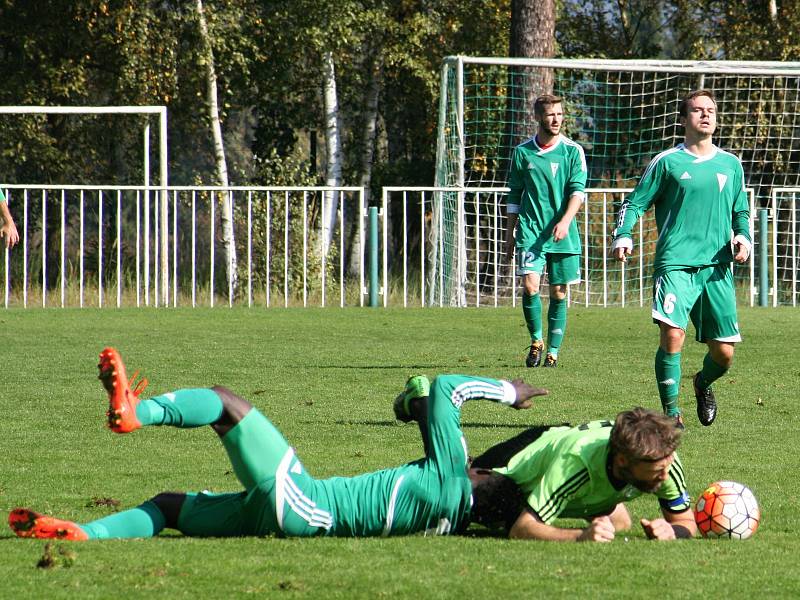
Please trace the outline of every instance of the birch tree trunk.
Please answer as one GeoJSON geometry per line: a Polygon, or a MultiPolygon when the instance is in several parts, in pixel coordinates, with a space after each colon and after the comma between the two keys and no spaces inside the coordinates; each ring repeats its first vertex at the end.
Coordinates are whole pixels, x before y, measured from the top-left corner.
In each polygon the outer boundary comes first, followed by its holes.
{"type": "MultiPolygon", "coordinates": [[[[338,115],[338,104],[335,69],[332,52],[325,52],[322,56],[323,70],[323,93],[325,124],[326,155],[326,186],[340,186],[342,168],[340,131],[338,115]]],[[[321,233],[323,255],[327,255],[328,249],[332,240],[337,218],[338,204],[338,192],[325,192],[326,203],[321,233]]]]}
{"type": "MultiPolygon", "coordinates": [[[[382,66],[380,59],[375,59],[369,71],[369,79],[365,104],[365,118],[363,134],[363,149],[361,158],[360,179],[359,184],[364,190],[363,207],[364,211],[370,203],[370,185],[377,126],[378,105],[381,86],[382,66]]],[[[354,206],[350,213],[349,255],[348,264],[348,273],[352,274],[358,272],[362,250],[358,227],[362,206],[354,206]]]]}
{"type": "MultiPolygon", "coordinates": [[[[228,187],[229,181],[219,114],[217,90],[217,83],[213,50],[204,13],[202,0],[197,0],[197,10],[199,22],[200,35],[202,42],[202,53],[206,67],[207,103],[212,132],[218,184],[223,187],[228,187]]],[[[222,208],[220,219],[222,230],[222,243],[226,261],[227,277],[233,294],[238,288],[237,262],[233,224],[233,214],[232,197],[229,192],[220,193],[222,208]]]]}

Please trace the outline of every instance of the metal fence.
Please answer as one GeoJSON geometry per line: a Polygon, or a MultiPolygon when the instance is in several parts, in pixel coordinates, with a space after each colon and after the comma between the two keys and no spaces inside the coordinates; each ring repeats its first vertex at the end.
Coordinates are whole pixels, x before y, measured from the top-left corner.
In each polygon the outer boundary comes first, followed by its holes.
{"type": "MultiPolygon", "coordinates": [[[[487,306],[516,305],[520,291],[513,258],[505,257],[505,197],[509,188],[388,187],[383,190],[383,210],[388,216],[389,242],[384,244],[384,284],[402,281],[402,305],[465,306],[487,306]],[[415,242],[409,244],[412,231],[415,242]]],[[[658,236],[653,212],[649,211],[639,221],[634,232],[635,254],[627,263],[619,263],[609,256],[617,210],[632,188],[588,188],[586,199],[576,219],[583,246],[581,282],[569,287],[568,301],[586,306],[643,306],[650,303],[652,292],[652,265],[658,236]]],[[[786,216],[774,207],[769,212],[769,229],[782,240],[768,247],[756,238],[754,224],[757,212],[753,190],[747,189],[751,210],[751,233],[755,243],[753,256],[747,265],[733,267],[742,299],[754,306],[756,299],[763,305],[769,293],[775,305],[786,302],[785,291],[779,303],[777,290],[783,290],[797,271],[796,259],[789,267],[789,253],[797,253],[797,235],[786,236],[790,226],[786,216]],[[786,268],[773,272],[768,293],[757,285],[756,258],[781,256],[786,268]]]]}
{"type": "MultiPolygon", "coordinates": [[[[504,255],[506,188],[384,187],[372,252],[379,252],[372,295],[368,287],[368,221],[363,190],[358,187],[149,187],[0,185],[6,194],[21,236],[20,245],[4,252],[2,285],[4,307],[55,306],[97,307],[148,306],[363,306],[374,298],[384,306],[514,306],[521,291],[512,265],[504,255]],[[224,215],[232,224],[234,254],[226,252],[224,215]]],[[[622,266],[608,256],[616,211],[630,188],[588,189],[587,200],[577,218],[583,242],[583,282],[570,288],[569,301],[587,306],[646,306],[651,296],[650,268],[657,236],[651,210],[637,225],[635,257],[622,266]]],[[[758,210],[750,192],[755,250],[748,265],[735,269],[743,302],[796,306],[800,293],[798,286],[798,188],[774,188],[770,205],[758,210]],[[767,222],[756,223],[758,213],[766,214],[767,222]]]]}
{"type": "Polygon", "coordinates": [[[249,306],[363,305],[365,292],[363,252],[366,215],[361,187],[186,187],[40,186],[2,185],[21,237],[19,246],[5,251],[3,282],[4,306],[190,306],[240,303],[249,306]],[[224,217],[231,221],[234,253],[226,251],[224,217]],[[329,222],[332,204],[335,219],[328,242],[322,239],[329,222]],[[227,204],[228,214],[221,213],[227,204]]]}

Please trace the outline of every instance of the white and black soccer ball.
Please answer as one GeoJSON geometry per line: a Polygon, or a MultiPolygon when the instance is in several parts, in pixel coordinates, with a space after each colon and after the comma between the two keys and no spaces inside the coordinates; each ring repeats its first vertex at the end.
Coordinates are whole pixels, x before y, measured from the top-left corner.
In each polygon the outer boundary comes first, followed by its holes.
{"type": "Polygon", "coordinates": [[[740,483],[729,481],[718,481],[708,486],[698,499],[695,508],[695,520],[702,536],[709,538],[747,539],[757,531],[761,518],[760,508],[754,495],[748,487],[740,483]]]}

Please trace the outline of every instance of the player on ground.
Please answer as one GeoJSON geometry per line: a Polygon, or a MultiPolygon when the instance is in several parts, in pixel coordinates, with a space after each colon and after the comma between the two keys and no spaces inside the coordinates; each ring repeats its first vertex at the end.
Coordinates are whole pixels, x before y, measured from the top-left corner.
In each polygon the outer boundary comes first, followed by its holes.
{"type": "Polygon", "coordinates": [[[3,222],[0,228],[0,237],[5,238],[5,244],[6,248],[10,248],[16,245],[19,240],[19,235],[14,221],[9,210],[6,197],[0,189],[0,219],[1,217],[3,222]]]}
{"type": "Polygon", "coordinates": [[[716,418],[717,404],[711,385],[726,373],[733,361],[735,343],[741,341],[737,318],[735,290],[730,262],[745,263],[750,253],[749,211],[742,165],[737,157],[715,146],[711,140],[718,120],[716,102],[710,90],[697,90],[687,95],[679,105],[680,124],[686,129],[684,143],[659,154],[652,160],[635,189],[621,205],[611,252],[617,260],[624,262],[633,249],[631,231],[638,218],[653,205],[659,235],[654,264],[654,294],[652,318],[660,327],[660,341],[655,360],[655,372],[661,404],[665,413],[674,417],[678,427],[685,427],[678,403],[681,369],[681,353],[689,318],[695,326],[697,341],[707,343],[708,349],[702,368],[692,377],[698,417],[703,426],[711,425],[716,418]]]}
{"type": "Polygon", "coordinates": [[[510,261],[516,248],[517,274],[523,277],[523,313],[532,342],[525,362],[529,368],[541,364],[544,347],[542,336],[542,304],[539,292],[542,274],[547,266],[549,286],[548,327],[548,345],[543,367],[555,367],[566,327],[567,317],[566,293],[568,284],[580,282],[580,260],[581,244],[574,218],[583,201],[587,172],[583,148],[560,133],[564,117],[561,97],[543,94],[534,102],[534,114],[538,124],[537,135],[513,149],[508,184],[506,248],[507,257],[510,261]]]}
{"type": "Polygon", "coordinates": [[[571,428],[567,426],[536,427],[491,448],[472,461],[470,471],[491,481],[499,479],[514,482],[521,491],[519,505],[507,506],[514,493],[495,481],[496,492],[479,493],[483,506],[501,506],[503,511],[495,515],[485,515],[479,507],[473,509],[473,519],[486,525],[505,526],[511,538],[559,541],[590,541],[607,542],[613,540],[617,531],[630,529],[631,519],[623,503],[649,492],[658,498],[662,517],[651,520],[641,519],[641,525],[649,539],[664,540],[694,537],[697,531],[681,463],[676,452],[681,434],[670,417],[642,408],[618,413],[615,421],[595,421],[571,428]],[[584,519],[590,524],[584,529],[556,527],[552,522],[561,517],[584,519]]]}
{"type": "MultiPolygon", "coordinates": [[[[100,354],[100,377],[109,395],[108,425],[116,433],[128,433],[145,426],[164,425],[186,428],[210,425],[220,437],[243,490],[237,493],[162,493],[132,509],[117,513],[83,525],[42,515],[28,509],[16,509],[9,515],[9,524],[18,536],[75,540],[146,537],[157,535],[163,528],[172,528],[191,536],[238,536],[274,534],[280,536],[381,536],[409,534],[422,531],[438,534],[454,533],[468,525],[472,501],[472,485],[467,470],[466,444],[460,426],[461,404],[472,399],[488,399],[522,409],[531,407],[531,397],[547,394],[546,390],[532,387],[517,379],[513,382],[460,375],[439,376],[430,386],[426,452],[425,457],[405,465],[355,477],[338,477],[318,481],[309,474],[281,434],[258,410],[226,388],[185,389],[139,401],[140,385],[131,390],[121,357],[115,349],[107,348],[100,354]]],[[[407,406],[416,390],[412,379],[398,401],[407,406]]]]}

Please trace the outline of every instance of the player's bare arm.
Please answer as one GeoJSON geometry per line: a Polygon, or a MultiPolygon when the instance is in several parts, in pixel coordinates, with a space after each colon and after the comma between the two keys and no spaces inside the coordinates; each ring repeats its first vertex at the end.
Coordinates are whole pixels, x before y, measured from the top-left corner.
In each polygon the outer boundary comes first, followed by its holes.
{"type": "Polygon", "coordinates": [[[739,264],[745,263],[749,258],[751,247],[750,243],[742,236],[736,236],[733,241],[734,253],[734,261],[739,264]]]}
{"type": "Polygon", "coordinates": [[[583,201],[583,194],[576,193],[571,195],[568,201],[566,210],[562,217],[554,227],[552,233],[554,242],[557,242],[564,238],[568,235],[570,225],[581,206],[583,201]]]}
{"type": "Polygon", "coordinates": [[[607,513],[607,515],[597,515],[590,520],[592,520],[597,517],[602,516],[608,516],[614,527],[615,531],[625,531],[630,529],[632,525],[632,521],[629,513],[623,503],[618,503],[611,512],[607,513]]]}
{"type": "Polygon", "coordinates": [[[543,523],[531,509],[525,509],[516,520],[509,533],[510,539],[530,539],[548,541],[584,541],[609,542],[613,540],[615,535],[615,528],[609,516],[595,517],[585,529],[567,528],[560,528],[543,523]]]}
{"type": "Polygon", "coordinates": [[[0,226],[0,237],[4,238],[6,249],[15,246],[19,241],[19,235],[14,221],[7,206],[7,202],[0,202],[0,217],[2,220],[2,226],[0,226]]]}
{"type": "Polygon", "coordinates": [[[659,518],[651,520],[643,519],[640,522],[645,533],[649,539],[654,539],[660,541],[668,541],[678,539],[686,539],[694,537],[697,533],[697,529],[691,508],[679,513],[673,513],[662,509],[663,518],[659,518]]]}

